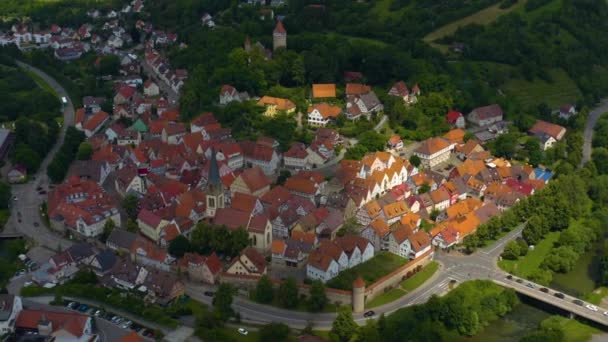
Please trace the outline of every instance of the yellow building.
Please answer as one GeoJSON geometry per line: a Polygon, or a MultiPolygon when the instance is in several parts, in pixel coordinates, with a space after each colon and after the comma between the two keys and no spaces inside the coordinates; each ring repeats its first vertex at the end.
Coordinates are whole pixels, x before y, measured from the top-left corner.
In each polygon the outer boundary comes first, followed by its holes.
{"type": "Polygon", "coordinates": [[[278,111],[283,111],[289,114],[294,112],[297,106],[291,101],[287,99],[279,98],[268,96],[263,96],[257,103],[257,105],[266,108],[264,115],[271,117],[274,117],[278,111]]]}

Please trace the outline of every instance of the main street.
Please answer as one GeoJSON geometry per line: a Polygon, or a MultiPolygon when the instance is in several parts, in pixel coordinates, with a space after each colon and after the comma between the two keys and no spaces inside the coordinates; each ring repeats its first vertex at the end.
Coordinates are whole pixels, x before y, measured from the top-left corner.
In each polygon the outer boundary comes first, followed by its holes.
{"type": "Polygon", "coordinates": [[[63,238],[47,229],[42,221],[39,211],[39,209],[45,198],[38,194],[37,188],[41,187],[47,190],[50,183],[46,173],[47,168],[64,141],[67,127],[73,125],[75,112],[73,104],[66,90],[51,77],[42,71],[27,64],[16,61],[19,66],[32,72],[39,76],[52,87],[59,97],[65,97],[67,101],[63,106],[63,111],[64,119],[57,142],[52,148],[42,162],[38,171],[28,183],[12,185],[12,194],[16,196],[16,200],[12,202],[11,215],[4,229],[8,231],[15,231],[23,234],[34,241],[39,245],[55,250],[57,250],[71,246],[72,242],[63,238]],[[19,222],[19,215],[21,215],[21,222],[19,222]]]}

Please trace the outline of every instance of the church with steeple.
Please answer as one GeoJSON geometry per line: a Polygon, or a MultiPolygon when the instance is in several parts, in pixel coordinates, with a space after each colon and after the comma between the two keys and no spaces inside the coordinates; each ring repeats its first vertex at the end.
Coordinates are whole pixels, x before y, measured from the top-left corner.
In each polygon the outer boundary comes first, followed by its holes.
{"type": "Polygon", "coordinates": [[[216,152],[212,148],[211,153],[209,170],[207,182],[206,199],[206,217],[215,217],[216,210],[221,208],[225,208],[224,188],[221,182],[219,168],[218,163],[216,157],[216,152]]]}

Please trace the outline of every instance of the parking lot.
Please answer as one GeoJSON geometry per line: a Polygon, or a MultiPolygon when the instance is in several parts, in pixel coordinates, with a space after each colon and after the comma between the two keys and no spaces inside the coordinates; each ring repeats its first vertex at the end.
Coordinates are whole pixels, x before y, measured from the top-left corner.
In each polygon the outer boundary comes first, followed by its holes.
{"type": "Polygon", "coordinates": [[[154,330],[143,326],[121,316],[90,305],[80,303],[75,301],[65,300],[63,304],[63,307],[69,310],[76,311],[94,317],[100,330],[100,337],[106,337],[105,341],[116,341],[116,338],[125,335],[131,331],[137,332],[140,336],[152,340],[157,336],[154,330]],[[121,330],[122,330],[123,334],[120,336],[121,330]],[[113,330],[109,328],[113,326],[113,330]],[[119,328],[118,332],[115,328],[119,328]]]}

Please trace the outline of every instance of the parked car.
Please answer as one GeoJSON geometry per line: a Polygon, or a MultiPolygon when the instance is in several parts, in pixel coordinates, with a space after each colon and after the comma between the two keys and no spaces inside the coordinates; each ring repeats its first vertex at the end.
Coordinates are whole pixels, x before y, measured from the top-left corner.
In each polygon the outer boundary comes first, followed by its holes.
{"type": "Polygon", "coordinates": [[[212,291],[206,291],[205,290],[204,295],[210,297],[214,297],[215,293],[212,291]]]}
{"type": "Polygon", "coordinates": [[[372,310],[370,310],[364,313],[364,317],[368,318],[369,317],[373,317],[375,314],[376,313],[372,310]]]}
{"type": "Polygon", "coordinates": [[[124,322],[121,326],[122,328],[126,329],[130,328],[133,323],[133,322],[129,320],[129,321],[124,322]]]}
{"type": "Polygon", "coordinates": [[[32,286],[33,284],[33,282],[31,281],[26,281],[23,286],[25,287],[32,286]]]}
{"type": "Polygon", "coordinates": [[[248,330],[247,330],[244,328],[238,328],[238,332],[243,335],[248,335],[248,330]]]}
{"type": "Polygon", "coordinates": [[[34,224],[34,227],[39,227],[39,223],[38,222],[34,222],[33,226],[34,224]]]}
{"type": "Polygon", "coordinates": [[[103,311],[101,310],[97,310],[94,312],[94,316],[99,317],[102,315],[103,315],[103,311]]]}
{"type": "Polygon", "coordinates": [[[558,298],[563,299],[565,298],[565,295],[562,293],[557,292],[553,295],[558,298]]]}
{"type": "Polygon", "coordinates": [[[590,310],[593,311],[597,312],[598,310],[599,309],[595,306],[590,304],[587,304],[585,307],[590,310]]]}
{"type": "Polygon", "coordinates": [[[82,312],[82,313],[86,312],[89,308],[86,304],[82,304],[78,307],[78,311],[82,312]]]}
{"type": "Polygon", "coordinates": [[[68,308],[73,309],[77,308],[79,305],[79,303],[75,302],[70,302],[67,306],[68,308]]]}

